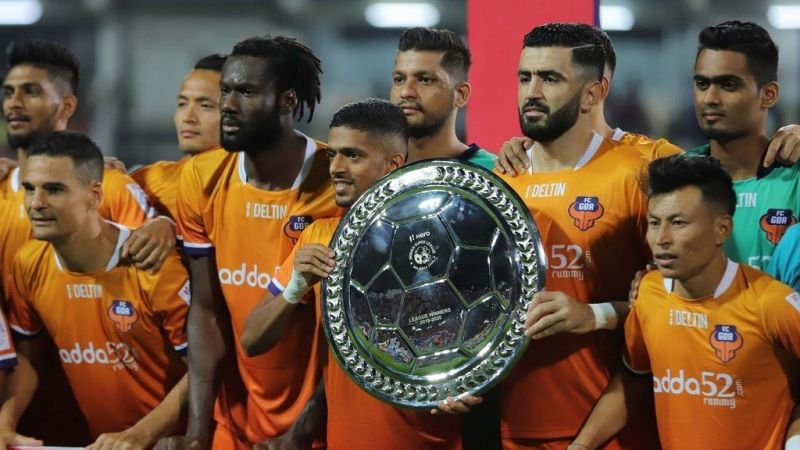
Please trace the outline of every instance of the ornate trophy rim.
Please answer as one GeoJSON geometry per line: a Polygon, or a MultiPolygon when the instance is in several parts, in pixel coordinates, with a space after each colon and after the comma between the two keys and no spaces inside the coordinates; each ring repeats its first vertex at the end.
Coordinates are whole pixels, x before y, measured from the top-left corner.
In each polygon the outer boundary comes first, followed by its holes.
{"type": "Polygon", "coordinates": [[[359,198],[343,217],[331,241],[331,247],[335,252],[336,265],[322,286],[321,317],[324,330],[336,362],[358,386],[374,397],[396,406],[421,410],[430,409],[449,396],[480,394],[498,383],[524,354],[529,340],[524,334],[524,325],[528,307],[534,294],[544,288],[546,260],[540,236],[529,210],[513,189],[497,176],[486,169],[473,164],[456,160],[426,160],[407,165],[382,178],[359,198]],[[497,218],[506,224],[519,258],[521,273],[518,298],[512,299],[513,310],[506,312],[508,320],[490,350],[467,368],[463,366],[442,374],[430,375],[424,380],[402,380],[396,373],[380,364],[356,342],[352,330],[347,327],[344,308],[345,294],[349,280],[348,272],[356,245],[367,228],[382,211],[376,209],[399,194],[416,186],[438,186],[454,187],[467,192],[491,205],[500,214],[497,218]]]}

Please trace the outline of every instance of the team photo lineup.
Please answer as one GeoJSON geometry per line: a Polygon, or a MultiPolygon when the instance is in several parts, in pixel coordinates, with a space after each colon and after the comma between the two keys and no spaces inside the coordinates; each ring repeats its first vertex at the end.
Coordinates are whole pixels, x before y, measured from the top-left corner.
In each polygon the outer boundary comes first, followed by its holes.
{"type": "MultiPolygon", "coordinates": [[[[692,149],[626,130],[626,124],[606,121],[606,104],[618,62],[613,42],[600,27],[576,22],[550,22],[530,28],[507,53],[519,56],[516,71],[519,130],[496,149],[462,141],[456,127],[460,111],[469,106],[471,54],[464,36],[445,28],[416,27],[398,31],[390,89],[384,99],[366,98],[339,105],[321,136],[307,136],[296,127],[318,120],[326,64],[309,45],[291,35],[267,34],[249,37],[195,61],[175,94],[174,127],[180,155],[135,168],[110,155],[86,133],[70,130],[81,83],[81,64],[73,49],[53,39],[19,39],[8,45],[2,70],[3,114],[12,159],[0,158],[0,448],[61,447],[113,450],[374,449],[379,450],[800,449],[800,125],[780,122],[777,133],[768,132],[768,114],[780,101],[779,50],[768,31],[756,22],[730,20],[697,29],[691,85],[697,126],[705,139],[692,149]],[[527,344],[502,377],[476,392],[448,392],[425,409],[408,409],[376,395],[347,368],[327,328],[327,300],[338,266],[370,263],[338,256],[333,244],[371,188],[414,167],[442,167],[452,162],[510,191],[530,215],[543,267],[540,290],[516,300],[525,304],[520,330],[527,344]]],[[[366,311],[382,302],[416,321],[453,325],[445,299],[430,298],[415,307],[397,274],[389,281],[373,278],[366,311]]],[[[423,233],[408,238],[413,244],[362,239],[367,252],[390,245],[418,271],[429,271],[439,247],[418,239],[423,233]]],[[[410,337],[380,339],[361,329],[385,358],[407,362],[418,354],[410,337]]],[[[458,334],[421,332],[428,347],[440,350],[458,334]]],[[[467,229],[479,219],[463,214],[449,221],[467,229]]],[[[488,324],[479,339],[496,331],[488,324]]]]}

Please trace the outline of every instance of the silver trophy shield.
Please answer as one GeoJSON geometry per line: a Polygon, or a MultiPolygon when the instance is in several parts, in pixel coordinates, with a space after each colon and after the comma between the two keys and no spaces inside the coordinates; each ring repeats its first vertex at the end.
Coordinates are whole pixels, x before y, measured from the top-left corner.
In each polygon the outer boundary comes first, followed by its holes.
{"type": "Polygon", "coordinates": [[[321,310],[323,326],[336,361],[361,388],[381,400],[397,406],[421,410],[433,408],[443,399],[464,394],[478,395],[497,383],[523,354],[529,340],[523,335],[526,312],[534,293],[544,288],[545,257],[538,231],[525,203],[500,178],[480,167],[455,160],[431,160],[408,165],[382,178],[351,207],[341,222],[330,244],[336,255],[336,265],[323,284],[321,310]]]}

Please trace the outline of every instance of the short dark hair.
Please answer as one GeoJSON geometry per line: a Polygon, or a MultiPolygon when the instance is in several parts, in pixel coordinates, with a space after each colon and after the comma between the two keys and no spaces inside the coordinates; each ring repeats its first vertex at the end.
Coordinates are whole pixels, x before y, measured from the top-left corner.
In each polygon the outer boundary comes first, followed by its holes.
{"type": "Polygon", "coordinates": [[[523,47],[563,47],[572,48],[572,62],[591,71],[591,78],[599,80],[603,75],[605,64],[605,47],[594,28],[590,25],[578,23],[565,23],[555,22],[541,25],[534,28],[524,37],[523,47]]]}
{"type": "Polygon", "coordinates": [[[228,57],[228,55],[219,53],[215,53],[203,57],[197,61],[193,68],[195,70],[209,70],[217,72],[221,72],[224,64],[228,57]]]}
{"type": "Polygon", "coordinates": [[[250,56],[263,58],[270,61],[269,66],[273,76],[276,80],[279,92],[294,90],[298,100],[298,104],[294,112],[297,119],[301,119],[307,106],[309,110],[308,123],[312,119],[316,104],[321,100],[320,76],[322,72],[320,60],[311,49],[293,38],[278,36],[274,37],[267,35],[247,39],[236,44],[230,56],[250,56]]]}
{"type": "Polygon", "coordinates": [[[78,169],[85,184],[90,184],[96,181],[103,181],[104,161],[102,153],[96,144],[85,134],[72,131],[55,131],[36,137],[27,152],[28,158],[36,156],[61,157],[67,157],[71,159],[74,165],[78,169]]]}
{"type": "Polygon", "coordinates": [[[398,51],[429,51],[443,53],[441,65],[451,76],[463,81],[467,79],[471,63],[471,54],[467,45],[463,38],[453,30],[421,27],[406,29],[402,34],[398,46],[398,51]]]}
{"type": "Polygon", "coordinates": [[[749,69],[754,76],[759,87],[773,81],[777,81],[777,73],[779,57],[779,50],[767,31],[756,23],[735,20],[724,22],[704,28],[699,35],[699,45],[696,57],[705,49],[716,50],[726,50],[741,53],[745,55],[749,69]]]}
{"type": "Polygon", "coordinates": [[[666,194],[688,186],[694,186],[701,190],[704,200],[715,204],[732,216],[736,208],[736,197],[731,176],[717,159],[709,156],[694,156],[682,154],[678,154],[657,159],[650,163],[644,185],[648,197],[666,194]]]}
{"type": "Polygon", "coordinates": [[[409,137],[409,130],[408,121],[402,109],[388,101],[372,98],[347,104],[343,106],[334,114],[330,124],[330,128],[339,127],[345,127],[367,132],[375,132],[383,134],[394,134],[400,136],[405,143],[409,137]]]}
{"type": "Polygon", "coordinates": [[[590,26],[596,35],[598,40],[602,43],[604,55],[605,66],[609,68],[611,74],[613,74],[616,68],[616,54],[615,49],[611,40],[607,33],[603,30],[595,26],[590,26]]]}
{"type": "Polygon", "coordinates": [[[68,83],[74,95],[78,93],[80,65],[78,58],[69,48],[57,42],[45,40],[36,39],[13,42],[9,44],[6,50],[7,58],[7,65],[9,69],[21,64],[30,64],[44,68],[51,77],[60,79],[68,83]]]}

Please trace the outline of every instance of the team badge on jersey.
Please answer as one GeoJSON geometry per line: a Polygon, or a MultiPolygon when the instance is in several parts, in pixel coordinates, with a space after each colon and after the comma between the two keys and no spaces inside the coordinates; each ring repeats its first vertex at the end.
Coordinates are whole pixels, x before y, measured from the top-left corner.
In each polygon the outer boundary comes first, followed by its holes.
{"type": "Polygon", "coordinates": [[[312,216],[290,216],[288,221],[284,227],[284,232],[287,237],[291,240],[293,244],[298,241],[303,230],[314,221],[312,216]]]}
{"type": "Polygon", "coordinates": [[[797,218],[793,216],[791,209],[768,209],[766,214],[760,217],[760,227],[766,234],[767,240],[774,245],[776,245],[790,226],[797,222],[797,218]]]}
{"type": "Polygon", "coordinates": [[[710,336],[710,343],[718,359],[723,363],[727,363],[734,359],[737,351],[743,346],[743,338],[738,332],[735,326],[731,325],[716,325],[710,336]]]}
{"type": "Polygon", "coordinates": [[[131,302],[124,300],[114,300],[108,310],[108,316],[114,324],[118,331],[123,333],[127,333],[131,331],[134,325],[139,320],[139,314],[133,306],[131,302]]]}
{"type": "Polygon", "coordinates": [[[604,207],[599,201],[598,197],[578,196],[574,202],[569,206],[568,211],[569,216],[574,219],[574,225],[582,231],[586,231],[594,226],[597,219],[603,216],[604,212],[604,207]]]}

